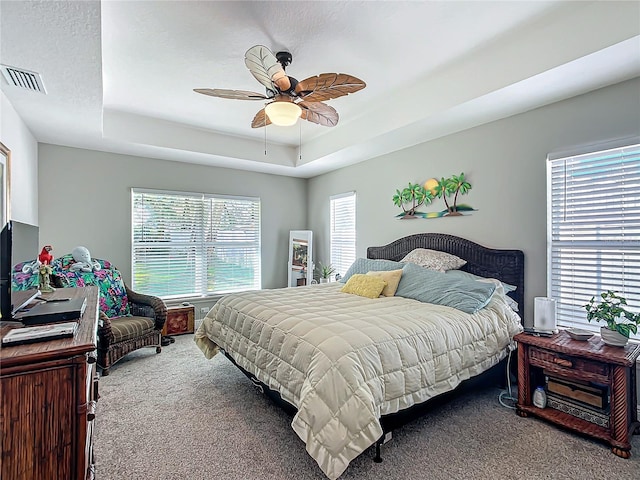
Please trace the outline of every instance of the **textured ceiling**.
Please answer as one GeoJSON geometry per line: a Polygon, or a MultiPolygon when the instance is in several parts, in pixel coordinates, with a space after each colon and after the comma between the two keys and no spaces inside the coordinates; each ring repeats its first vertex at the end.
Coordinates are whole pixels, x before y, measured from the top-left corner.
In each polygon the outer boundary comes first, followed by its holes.
{"type": "Polygon", "coordinates": [[[307,177],[579,94],[640,75],[640,2],[476,1],[260,2],[176,1],[0,1],[0,62],[41,73],[48,95],[24,91],[2,81],[2,89],[38,141],[150,157],[307,177]],[[326,102],[341,114],[338,126],[330,128],[302,121],[294,127],[251,128],[249,124],[264,102],[221,99],[193,93],[193,88],[221,88],[265,92],[244,65],[244,51],[256,44],[292,52],[293,60],[286,72],[299,80],[325,72],[349,73],[364,80],[368,87],[354,94],[326,102]]]}

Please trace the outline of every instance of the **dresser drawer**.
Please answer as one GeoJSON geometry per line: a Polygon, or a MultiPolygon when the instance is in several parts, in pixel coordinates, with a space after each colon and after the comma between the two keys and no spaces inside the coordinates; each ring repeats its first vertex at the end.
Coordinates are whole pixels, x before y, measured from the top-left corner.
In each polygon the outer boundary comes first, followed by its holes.
{"type": "Polygon", "coordinates": [[[542,349],[534,346],[529,346],[529,362],[533,365],[554,371],[563,372],[568,375],[576,372],[590,376],[595,376],[599,381],[608,383],[609,371],[609,366],[605,363],[600,362],[542,349]]]}

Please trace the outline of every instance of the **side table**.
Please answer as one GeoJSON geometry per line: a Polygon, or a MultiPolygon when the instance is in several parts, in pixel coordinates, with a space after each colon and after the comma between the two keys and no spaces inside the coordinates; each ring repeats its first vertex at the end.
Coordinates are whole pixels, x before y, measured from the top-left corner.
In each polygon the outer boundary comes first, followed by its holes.
{"type": "Polygon", "coordinates": [[[195,307],[192,305],[180,305],[176,306],[167,307],[167,318],[162,331],[162,336],[182,335],[180,334],[194,333],[195,311],[195,307]]]}
{"type": "Polygon", "coordinates": [[[514,338],[518,343],[518,391],[517,414],[524,418],[530,414],[583,434],[602,440],[611,445],[613,453],[623,458],[629,458],[631,454],[630,436],[634,434],[640,434],[640,425],[638,421],[637,402],[636,361],[640,355],[640,344],[629,343],[624,347],[613,347],[605,345],[597,334],[586,342],[574,340],[563,330],[551,337],[540,337],[523,333],[518,334],[514,338]],[[547,373],[571,381],[590,382],[609,389],[610,401],[609,426],[604,427],[553,408],[538,408],[532,404],[532,394],[537,385],[543,385],[543,378],[547,373]]]}

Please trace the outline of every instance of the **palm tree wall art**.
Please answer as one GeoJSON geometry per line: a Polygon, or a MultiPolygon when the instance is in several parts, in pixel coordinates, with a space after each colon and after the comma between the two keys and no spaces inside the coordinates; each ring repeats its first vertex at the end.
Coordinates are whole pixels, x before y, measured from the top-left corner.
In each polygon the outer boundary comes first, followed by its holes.
{"type": "Polygon", "coordinates": [[[476,209],[466,204],[458,204],[459,196],[467,194],[472,187],[463,173],[446,178],[444,176],[439,180],[432,178],[428,180],[422,185],[410,182],[403,190],[397,190],[392,199],[394,204],[404,210],[396,216],[401,219],[422,218],[437,218],[451,216],[462,216],[476,209]],[[421,212],[416,210],[421,206],[431,204],[435,198],[442,198],[445,205],[445,210],[434,212],[421,212]]]}

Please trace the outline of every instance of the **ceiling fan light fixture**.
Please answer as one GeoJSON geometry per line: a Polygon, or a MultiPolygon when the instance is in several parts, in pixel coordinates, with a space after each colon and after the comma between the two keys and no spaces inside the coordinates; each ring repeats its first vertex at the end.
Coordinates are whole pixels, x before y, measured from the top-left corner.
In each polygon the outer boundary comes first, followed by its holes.
{"type": "Polygon", "coordinates": [[[302,109],[296,104],[289,101],[276,101],[269,104],[265,107],[265,112],[272,124],[280,126],[293,126],[301,115],[302,109]]]}

